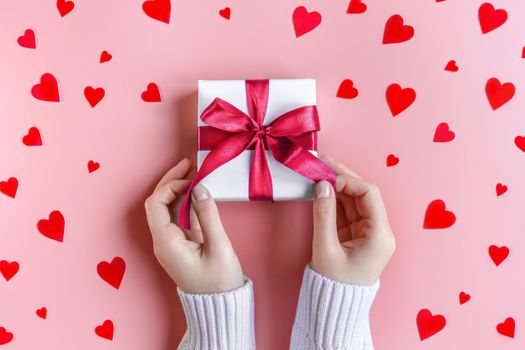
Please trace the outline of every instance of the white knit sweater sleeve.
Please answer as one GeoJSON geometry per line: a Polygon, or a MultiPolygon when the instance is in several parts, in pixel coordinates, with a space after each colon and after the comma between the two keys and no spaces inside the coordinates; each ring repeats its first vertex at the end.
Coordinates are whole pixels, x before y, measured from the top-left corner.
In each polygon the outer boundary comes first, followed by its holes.
{"type": "Polygon", "coordinates": [[[308,265],[305,269],[301,286],[295,320],[292,331],[290,350],[374,350],[369,323],[369,312],[375,296],[379,287],[379,280],[370,286],[343,283],[332,280],[316,272],[308,265]]]}
{"type": "Polygon", "coordinates": [[[250,350],[255,349],[253,285],[251,280],[245,276],[244,285],[234,290],[220,293],[202,294],[189,294],[177,289],[186,316],[187,330],[177,350],[250,350]]]}

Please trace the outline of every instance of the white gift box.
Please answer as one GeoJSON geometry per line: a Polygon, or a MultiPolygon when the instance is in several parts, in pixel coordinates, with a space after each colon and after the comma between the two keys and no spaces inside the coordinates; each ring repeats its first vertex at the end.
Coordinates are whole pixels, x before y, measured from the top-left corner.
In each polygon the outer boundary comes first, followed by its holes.
{"type": "MultiPolygon", "coordinates": [[[[224,164],[202,179],[201,183],[209,190],[214,198],[219,201],[249,201],[249,179],[251,159],[254,150],[245,150],[235,158],[224,164]]],[[[314,79],[269,79],[269,92],[267,110],[263,125],[267,125],[283,114],[298,107],[316,104],[316,88],[314,79]]],[[[313,200],[314,186],[313,181],[297,173],[275,160],[270,151],[266,150],[267,159],[272,179],[274,200],[278,201],[289,200],[313,200]]],[[[248,110],[247,106],[245,80],[198,80],[198,126],[208,125],[199,118],[203,111],[218,97],[228,102],[248,115],[248,110]]],[[[198,150],[198,169],[210,151],[206,150],[198,150]]],[[[317,155],[316,151],[310,149],[311,154],[317,155]]]]}

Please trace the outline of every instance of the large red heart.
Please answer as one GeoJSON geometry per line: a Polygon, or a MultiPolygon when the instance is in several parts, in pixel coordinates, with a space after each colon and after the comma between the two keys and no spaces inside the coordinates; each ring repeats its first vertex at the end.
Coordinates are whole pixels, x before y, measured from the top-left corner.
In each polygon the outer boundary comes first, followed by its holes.
{"type": "Polygon", "coordinates": [[[103,99],[105,95],[105,91],[102,87],[94,88],[90,86],[88,86],[84,89],[84,93],[86,98],[88,102],[91,106],[93,108],[103,99]]]}
{"type": "Polygon", "coordinates": [[[516,146],[521,150],[524,152],[525,152],[525,136],[516,136],[515,141],[516,146]]]}
{"type": "Polygon", "coordinates": [[[347,99],[352,99],[358,96],[358,90],[354,87],[353,82],[353,81],[349,79],[344,79],[346,80],[342,81],[338,89],[337,93],[337,97],[347,99]]]}
{"type": "Polygon", "coordinates": [[[229,20],[231,16],[231,11],[230,7],[225,7],[219,11],[219,15],[223,17],[224,18],[229,20]]]}
{"type": "Polygon", "coordinates": [[[506,11],[502,9],[495,10],[493,5],[489,3],[484,3],[479,7],[478,14],[479,21],[482,33],[485,34],[497,28],[506,22],[508,16],[506,11]]]}
{"type": "Polygon", "coordinates": [[[141,97],[143,101],[148,102],[160,102],[161,100],[160,92],[158,87],[157,84],[153,83],[149,83],[146,90],[142,93],[141,97]]]}
{"type": "Polygon", "coordinates": [[[419,335],[421,340],[424,340],[434,335],[440,331],[444,328],[446,324],[446,318],[442,315],[433,315],[429,309],[423,309],[418,312],[416,319],[419,335]]]}
{"type": "Polygon", "coordinates": [[[19,45],[25,48],[35,49],[36,47],[36,43],[34,31],[31,29],[27,29],[24,34],[25,35],[20,36],[17,41],[19,45]]]}
{"type": "Polygon", "coordinates": [[[48,318],[47,317],[47,311],[46,307],[42,307],[42,308],[36,310],[36,315],[41,318],[44,319],[48,318]]]}
{"type": "Polygon", "coordinates": [[[33,86],[31,92],[34,97],[40,100],[44,101],[55,102],[59,102],[60,100],[58,86],[56,78],[50,73],[44,73],[40,79],[40,83],[33,86]]]}
{"type": "Polygon", "coordinates": [[[489,248],[489,254],[495,265],[498,266],[507,258],[510,252],[509,248],[505,246],[503,246],[499,247],[495,245],[491,245],[489,248]]]}
{"type": "Polygon", "coordinates": [[[437,127],[435,131],[433,142],[448,142],[452,141],[455,137],[455,133],[449,129],[449,124],[445,122],[441,122],[437,127]]]}
{"type": "Polygon", "coordinates": [[[31,127],[26,135],[24,135],[22,139],[23,143],[27,146],[40,146],[42,145],[42,141],[41,137],[40,132],[37,127],[31,127]]]}
{"type": "Polygon", "coordinates": [[[14,277],[19,270],[19,266],[18,262],[14,261],[13,262],[9,262],[5,260],[1,260],[3,261],[0,261],[0,272],[8,282],[12,277],[14,277]]]}
{"type": "Polygon", "coordinates": [[[515,334],[515,320],[511,317],[507,317],[504,322],[498,324],[496,328],[499,333],[505,336],[512,338],[514,338],[515,334]]]}
{"type": "Polygon", "coordinates": [[[292,17],[295,33],[297,38],[311,31],[317,27],[321,23],[322,17],[320,13],[315,11],[310,12],[303,6],[298,6],[294,11],[292,17]]]}
{"type": "Polygon", "coordinates": [[[347,13],[352,14],[357,14],[364,13],[367,9],[367,5],[360,0],[351,0],[347,9],[347,13]]]}
{"type": "Polygon", "coordinates": [[[503,183],[498,183],[496,186],[496,192],[497,196],[500,196],[507,192],[508,188],[507,186],[502,184],[503,183]]]}
{"type": "Polygon", "coordinates": [[[500,107],[506,103],[514,96],[515,92],[515,88],[513,84],[509,82],[502,84],[500,82],[497,78],[492,78],[487,81],[485,90],[490,104],[493,110],[495,110],[500,107]]]}
{"type": "Polygon", "coordinates": [[[113,340],[114,329],[114,325],[112,321],[110,320],[105,320],[102,325],[100,325],[95,328],[95,332],[98,336],[109,340],[113,340]]]}
{"type": "Polygon", "coordinates": [[[0,327],[0,345],[3,345],[8,343],[12,341],[13,339],[13,334],[7,331],[4,327],[0,327]]]}
{"type": "Polygon", "coordinates": [[[152,18],[165,23],[169,24],[171,11],[171,4],[170,0],[149,0],[144,2],[142,8],[146,15],[152,18]]]}
{"type": "Polygon", "coordinates": [[[447,228],[451,226],[456,222],[456,218],[454,213],[446,210],[446,206],[443,200],[439,199],[436,199],[429,204],[426,210],[424,221],[423,228],[428,229],[440,229],[447,228]]]}
{"type": "Polygon", "coordinates": [[[408,25],[404,25],[404,20],[400,15],[396,14],[388,19],[385,25],[384,33],[383,38],[383,44],[387,44],[398,43],[403,42],[409,40],[413,37],[414,33],[414,28],[408,25]]]}
{"type": "Polygon", "coordinates": [[[0,192],[1,192],[10,197],[15,198],[18,186],[18,182],[17,178],[13,177],[11,177],[6,181],[1,181],[0,184],[0,192]]]}
{"type": "Polygon", "coordinates": [[[61,16],[63,17],[65,16],[72,11],[75,5],[73,1],[59,0],[57,0],[57,8],[61,16]]]}
{"type": "Polygon", "coordinates": [[[61,212],[56,210],[49,213],[49,219],[43,219],[38,221],[37,226],[40,233],[46,237],[61,242],[63,241],[65,224],[65,220],[61,212]]]}
{"type": "Polygon", "coordinates": [[[389,154],[387,157],[386,163],[387,167],[389,167],[397,165],[399,162],[399,158],[393,154],[389,154]]]}
{"type": "Polygon", "coordinates": [[[387,87],[386,92],[386,99],[391,112],[393,116],[398,115],[411,105],[415,100],[416,96],[416,92],[411,88],[404,88],[403,90],[399,84],[394,83],[387,87]]]}
{"type": "Polygon", "coordinates": [[[102,63],[110,61],[112,59],[112,55],[105,50],[101,53],[99,61],[99,63],[102,63]]]}
{"type": "Polygon", "coordinates": [[[469,301],[471,298],[470,294],[466,293],[462,291],[459,295],[459,303],[462,304],[463,304],[469,301]]]}
{"type": "Polygon", "coordinates": [[[100,262],[97,266],[97,271],[100,277],[109,284],[115,288],[119,289],[125,272],[126,266],[125,261],[120,257],[115,257],[110,263],[106,261],[100,262]]]}

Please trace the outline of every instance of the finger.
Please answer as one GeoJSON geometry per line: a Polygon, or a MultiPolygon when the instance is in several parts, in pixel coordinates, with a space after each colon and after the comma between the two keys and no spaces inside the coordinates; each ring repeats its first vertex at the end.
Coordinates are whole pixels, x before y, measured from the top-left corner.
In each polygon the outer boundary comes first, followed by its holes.
{"type": "Polygon", "coordinates": [[[211,195],[204,185],[199,184],[194,187],[192,194],[192,201],[195,212],[200,225],[205,247],[211,247],[230,244],[229,240],[224,230],[216,204],[211,195]]]}
{"type": "Polygon", "coordinates": [[[201,228],[193,206],[193,204],[189,207],[191,207],[190,212],[190,220],[191,230],[189,230],[189,239],[193,241],[198,243],[203,244],[203,237],[201,228]]]}
{"type": "Polygon", "coordinates": [[[338,175],[342,174],[346,174],[355,177],[360,178],[362,177],[342,164],[336,161],[331,157],[323,154],[319,158],[321,159],[329,165],[338,175]]]}
{"type": "Polygon", "coordinates": [[[157,185],[155,190],[170,181],[177,179],[183,179],[188,173],[191,169],[192,165],[190,160],[186,158],[183,158],[163,176],[157,185]]]}
{"type": "Polygon", "coordinates": [[[336,200],[332,185],[327,181],[323,180],[316,183],[315,189],[316,195],[313,202],[313,226],[314,230],[313,239],[313,247],[322,249],[333,248],[339,245],[337,230],[336,200]]]}

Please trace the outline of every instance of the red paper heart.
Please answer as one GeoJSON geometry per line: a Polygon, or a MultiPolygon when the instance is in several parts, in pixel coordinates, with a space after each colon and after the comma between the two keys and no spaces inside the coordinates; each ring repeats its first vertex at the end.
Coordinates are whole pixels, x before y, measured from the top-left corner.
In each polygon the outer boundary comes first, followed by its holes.
{"type": "Polygon", "coordinates": [[[342,81],[338,89],[337,93],[337,97],[347,99],[352,99],[358,96],[358,91],[353,85],[353,81],[349,79],[344,79],[346,80],[342,81]]]}
{"type": "Polygon", "coordinates": [[[142,92],[142,93],[141,97],[144,102],[160,102],[161,100],[160,92],[158,87],[156,83],[155,85],[153,82],[148,84],[146,91],[142,92]]]}
{"type": "Polygon", "coordinates": [[[86,98],[88,102],[91,106],[93,108],[102,100],[105,95],[105,91],[104,89],[100,87],[96,88],[90,87],[92,86],[88,86],[84,89],[84,93],[86,98]]]}
{"type": "Polygon", "coordinates": [[[17,41],[20,46],[26,48],[35,49],[36,47],[36,43],[34,31],[31,29],[27,29],[24,34],[25,35],[20,36],[17,41]]]}
{"type": "Polygon", "coordinates": [[[169,24],[170,20],[171,8],[171,4],[170,0],[149,0],[144,2],[142,7],[145,14],[150,17],[156,20],[169,24]]]}
{"type": "Polygon", "coordinates": [[[27,146],[41,146],[42,144],[41,136],[39,131],[37,127],[31,127],[28,131],[28,132],[22,139],[23,143],[27,146]]]}
{"type": "Polygon", "coordinates": [[[460,305],[461,305],[469,301],[471,297],[470,294],[468,294],[462,291],[459,295],[459,301],[460,305]]]}
{"type": "Polygon", "coordinates": [[[219,11],[219,15],[223,17],[224,18],[229,20],[231,15],[231,9],[229,7],[225,7],[219,11]]]}
{"type": "Polygon", "coordinates": [[[112,55],[105,50],[101,53],[99,62],[102,63],[110,61],[112,59],[112,55]]]}
{"type": "Polygon", "coordinates": [[[507,192],[508,188],[507,186],[502,184],[503,183],[498,183],[496,186],[496,192],[497,196],[501,196],[503,194],[507,192]]]}
{"type": "Polygon", "coordinates": [[[5,260],[1,260],[3,261],[0,261],[0,272],[8,282],[12,277],[14,277],[19,270],[19,266],[18,262],[14,261],[13,262],[9,262],[5,260]]]}
{"type": "Polygon", "coordinates": [[[497,78],[492,78],[487,81],[486,86],[486,94],[490,104],[493,110],[495,110],[503,105],[509,101],[514,96],[515,92],[515,88],[513,84],[509,82],[507,83],[501,84],[497,78]]]}
{"type": "Polygon", "coordinates": [[[66,16],[68,13],[72,11],[75,5],[73,1],[59,0],[57,0],[57,5],[56,3],[59,12],[62,17],[66,16]]]}
{"type": "Polygon", "coordinates": [[[100,325],[95,328],[95,332],[98,336],[109,340],[113,340],[114,329],[114,325],[112,321],[110,320],[105,320],[102,325],[100,325]]]}
{"type": "Polygon", "coordinates": [[[37,226],[40,233],[46,237],[61,242],[63,241],[65,224],[65,220],[61,212],[56,210],[49,213],[49,219],[43,219],[38,221],[37,226]]]}
{"type": "Polygon", "coordinates": [[[525,45],[522,50],[522,58],[525,59],[525,45]]]}
{"type": "Polygon", "coordinates": [[[15,198],[18,186],[18,182],[17,178],[13,177],[11,177],[6,181],[1,181],[0,184],[0,192],[10,197],[15,198]]]}
{"type": "Polygon", "coordinates": [[[389,154],[387,157],[386,162],[387,167],[389,167],[397,165],[399,162],[399,158],[397,157],[393,154],[389,154]]]}
{"type": "Polygon", "coordinates": [[[525,152],[525,136],[516,136],[515,141],[516,146],[521,150],[524,152],[525,152]]]}
{"type": "Polygon", "coordinates": [[[320,13],[315,11],[310,12],[303,6],[298,6],[294,11],[292,17],[295,33],[297,38],[311,31],[317,27],[322,21],[322,17],[320,13]]]}
{"type": "Polygon", "coordinates": [[[60,100],[58,86],[56,78],[50,73],[44,73],[40,79],[40,83],[33,86],[31,92],[33,96],[37,99],[44,101],[55,102],[59,102],[60,100]]]}
{"type": "Polygon", "coordinates": [[[455,133],[449,129],[449,124],[445,122],[441,122],[436,128],[434,136],[433,142],[448,142],[452,141],[455,137],[455,133]]]}
{"type": "Polygon", "coordinates": [[[90,173],[95,171],[99,169],[100,168],[100,164],[99,163],[92,160],[89,160],[87,166],[89,174],[90,173]]]}
{"type": "Polygon", "coordinates": [[[439,199],[436,199],[429,204],[426,210],[423,228],[428,229],[440,229],[447,228],[451,226],[456,222],[456,218],[454,213],[446,210],[446,206],[443,200],[439,199]]]}
{"type": "Polygon", "coordinates": [[[360,0],[351,0],[347,9],[347,13],[352,14],[357,14],[364,13],[367,9],[367,5],[360,0]]]}
{"type": "Polygon", "coordinates": [[[478,13],[479,21],[482,33],[485,34],[497,28],[506,22],[508,16],[506,11],[502,9],[495,10],[493,5],[489,3],[483,3],[479,8],[478,13]]]}
{"type": "Polygon", "coordinates": [[[44,319],[48,318],[47,317],[47,311],[46,307],[42,307],[42,308],[36,310],[36,315],[41,318],[44,319]]]}
{"type": "Polygon", "coordinates": [[[8,332],[4,327],[0,327],[0,345],[3,345],[8,343],[12,341],[14,337],[12,333],[8,332]]]}
{"type": "Polygon", "coordinates": [[[387,102],[391,112],[394,117],[402,112],[410,106],[415,100],[416,96],[416,92],[411,88],[404,88],[403,90],[399,84],[394,83],[389,86],[386,90],[386,96],[387,102]]]}
{"type": "Polygon", "coordinates": [[[442,315],[433,315],[430,310],[426,309],[422,309],[417,313],[416,321],[421,341],[422,341],[434,335],[439,332],[444,328],[446,324],[446,318],[442,315]]]}
{"type": "Polygon", "coordinates": [[[100,277],[109,284],[115,288],[119,290],[125,272],[126,266],[125,261],[120,257],[114,257],[111,263],[104,261],[100,262],[97,266],[97,271],[100,277]]]}
{"type": "Polygon", "coordinates": [[[457,72],[459,69],[457,65],[455,60],[450,60],[445,67],[445,70],[448,71],[453,72],[457,72]]]}
{"type": "Polygon", "coordinates": [[[496,328],[498,332],[499,333],[505,336],[512,338],[514,338],[515,334],[515,320],[511,317],[507,317],[504,322],[498,324],[496,328]]]}
{"type": "Polygon", "coordinates": [[[489,248],[489,254],[495,265],[498,266],[507,258],[510,252],[509,248],[505,246],[503,246],[499,247],[495,245],[491,245],[489,248]]]}
{"type": "Polygon", "coordinates": [[[385,25],[384,33],[383,38],[383,44],[400,43],[409,40],[413,37],[414,33],[414,28],[408,25],[404,25],[404,20],[400,15],[396,14],[388,19],[385,25]]]}

